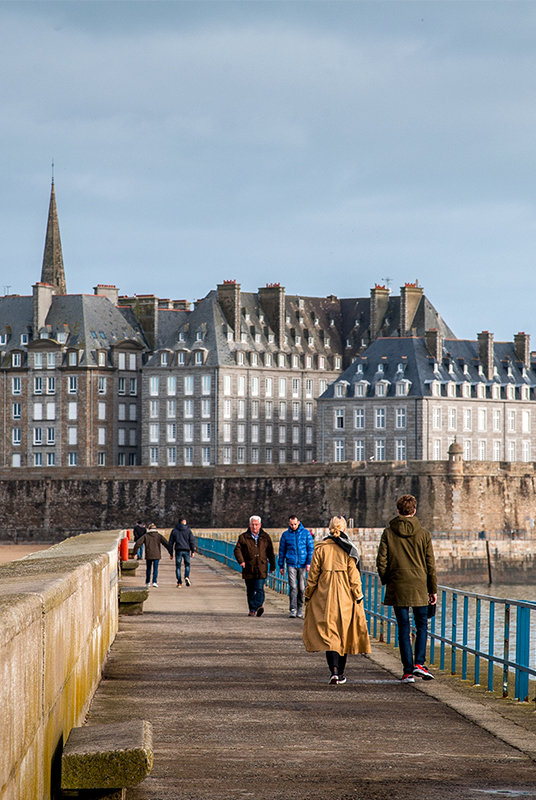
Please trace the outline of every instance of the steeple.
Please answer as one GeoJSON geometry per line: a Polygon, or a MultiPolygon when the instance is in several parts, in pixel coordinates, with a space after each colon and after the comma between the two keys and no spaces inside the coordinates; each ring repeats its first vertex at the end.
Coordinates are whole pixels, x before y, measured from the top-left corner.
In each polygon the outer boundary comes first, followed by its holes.
{"type": "Polygon", "coordinates": [[[55,195],[54,178],[52,178],[51,191],[46,238],[43,259],[41,278],[41,283],[45,283],[53,286],[57,294],[67,294],[58,219],[55,195]]]}

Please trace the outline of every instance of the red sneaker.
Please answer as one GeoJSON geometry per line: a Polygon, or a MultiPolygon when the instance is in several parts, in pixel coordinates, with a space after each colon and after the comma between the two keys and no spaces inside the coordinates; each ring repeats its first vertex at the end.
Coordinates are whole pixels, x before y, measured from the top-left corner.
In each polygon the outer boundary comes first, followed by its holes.
{"type": "Polygon", "coordinates": [[[433,674],[425,667],[417,664],[414,668],[413,675],[421,677],[424,680],[433,680],[434,678],[433,674]]]}

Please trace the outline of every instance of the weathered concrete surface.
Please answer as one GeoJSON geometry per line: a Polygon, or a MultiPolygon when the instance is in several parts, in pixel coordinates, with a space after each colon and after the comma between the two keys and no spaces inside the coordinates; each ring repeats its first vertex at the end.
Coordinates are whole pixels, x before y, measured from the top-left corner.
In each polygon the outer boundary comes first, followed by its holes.
{"type": "Polygon", "coordinates": [[[481,800],[487,796],[536,797],[536,764],[524,751],[536,753],[536,736],[496,714],[490,717],[503,726],[492,734],[483,729],[484,719],[475,724],[432,695],[441,684],[400,685],[398,663],[384,646],[375,645],[372,657],[349,657],[346,686],[330,687],[324,654],[306,654],[301,641],[301,621],[288,619],[287,599],[270,593],[263,618],[247,618],[244,587],[238,575],[214,562],[197,557],[192,562],[192,587],[177,589],[170,560],[161,561],[158,589],[152,589],[143,617],[124,617],[90,710],[89,725],[124,720],[127,706],[132,717],[149,719],[153,722],[155,762],[151,775],[137,787],[127,791],[128,800],[227,800],[234,798],[276,800],[481,800]],[[496,737],[511,738],[515,748],[496,737]],[[384,659],[383,668],[372,659],[384,659]]]}
{"type": "Polygon", "coordinates": [[[142,781],[151,771],[153,764],[152,727],[148,721],[132,720],[127,722],[88,727],[80,727],[72,729],[63,751],[61,785],[63,789],[92,789],[133,787],[142,781]]]}

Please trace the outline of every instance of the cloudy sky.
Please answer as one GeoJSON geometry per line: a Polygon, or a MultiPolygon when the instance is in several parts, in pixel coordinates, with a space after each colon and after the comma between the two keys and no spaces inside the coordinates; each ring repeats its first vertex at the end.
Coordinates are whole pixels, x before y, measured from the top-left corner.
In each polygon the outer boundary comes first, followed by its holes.
{"type": "Polygon", "coordinates": [[[28,294],[40,274],[53,159],[68,291],[91,292],[95,283],[115,283],[123,293],[153,293],[163,297],[196,299],[225,279],[235,278],[249,292],[269,282],[280,282],[290,294],[362,296],[389,278],[395,294],[403,283],[417,279],[458,337],[473,338],[483,328],[506,340],[519,330],[531,331],[536,348],[536,2],[503,2],[378,0],[192,1],[27,2],[0,2],[0,152],[4,185],[0,198],[0,291],[28,294]]]}

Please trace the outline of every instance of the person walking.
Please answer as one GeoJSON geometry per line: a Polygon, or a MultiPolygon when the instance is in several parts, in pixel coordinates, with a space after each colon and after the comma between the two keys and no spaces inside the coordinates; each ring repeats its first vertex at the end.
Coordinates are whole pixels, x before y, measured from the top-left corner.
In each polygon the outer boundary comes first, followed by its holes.
{"type": "Polygon", "coordinates": [[[138,561],[142,556],[143,550],[143,546],[139,547],[137,543],[140,538],[146,533],[146,528],[141,520],[138,520],[136,524],[133,529],[133,536],[135,544],[135,554],[138,561]]]}
{"type": "Polygon", "coordinates": [[[399,649],[403,667],[402,683],[414,683],[416,675],[425,680],[431,680],[435,677],[425,666],[428,626],[428,606],[437,603],[437,581],[433,548],[430,532],[423,528],[415,515],[417,506],[415,496],[403,495],[397,501],[398,516],[391,520],[381,537],[376,562],[382,584],[386,586],[384,604],[393,606],[398,626],[399,649]],[[412,608],[416,630],[415,649],[414,654],[411,642],[410,608],[412,608]]]}
{"type": "Polygon", "coordinates": [[[138,541],[139,546],[145,545],[146,569],[146,586],[148,589],[151,585],[151,571],[152,573],[152,586],[158,589],[158,568],[161,557],[161,546],[164,546],[170,553],[171,550],[168,542],[162,534],[157,530],[155,525],[152,522],[148,527],[146,533],[141,536],[138,541]]]}
{"type": "Polygon", "coordinates": [[[242,570],[242,577],[245,582],[249,612],[249,616],[261,617],[264,612],[265,591],[264,586],[269,571],[275,571],[275,557],[272,539],[261,527],[261,520],[260,516],[252,515],[249,520],[249,530],[239,535],[234,551],[234,555],[242,570]]]}
{"type": "Polygon", "coordinates": [[[194,536],[190,528],[187,526],[186,519],[182,518],[170,534],[169,543],[171,550],[170,559],[173,559],[173,549],[175,553],[175,560],[177,584],[178,587],[182,587],[181,568],[182,561],[184,561],[184,575],[186,587],[190,587],[190,559],[194,557],[197,549],[194,536]]]}
{"type": "Polygon", "coordinates": [[[323,540],[315,544],[305,592],[305,617],[303,631],[303,641],[308,652],[324,651],[330,673],[329,684],[342,685],[346,683],[345,670],[348,654],[371,653],[370,643],[363,605],[362,583],[358,567],[359,555],[355,546],[346,535],[346,519],[335,515],[329,522],[329,535],[323,540]]]}
{"type": "Polygon", "coordinates": [[[289,618],[303,618],[304,591],[314,549],[314,541],[309,530],[304,527],[296,515],[292,514],[289,518],[289,525],[287,530],[282,533],[279,544],[278,562],[281,575],[284,575],[284,567],[286,561],[289,585],[289,618]]]}

